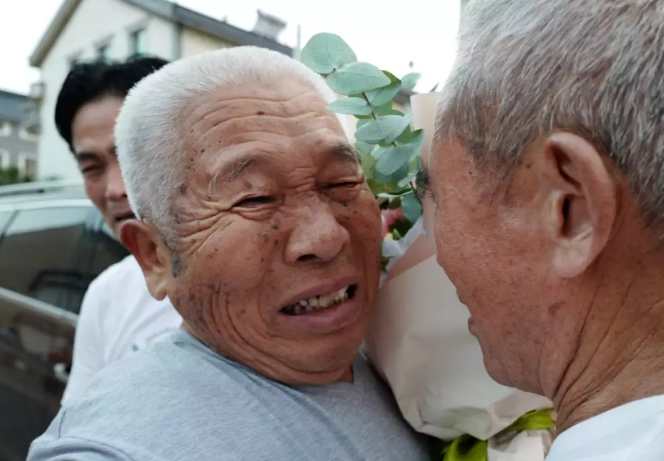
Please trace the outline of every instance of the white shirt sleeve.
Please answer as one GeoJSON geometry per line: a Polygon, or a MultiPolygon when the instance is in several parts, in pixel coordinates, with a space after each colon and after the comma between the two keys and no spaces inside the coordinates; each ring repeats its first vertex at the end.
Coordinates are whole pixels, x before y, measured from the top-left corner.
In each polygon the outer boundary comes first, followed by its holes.
{"type": "Polygon", "coordinates": [[[104,349],[104,343],[105,334],[103,330],[103,314],[108,311],[108,293],[105,293],[105,286],[100,279],[96,279],[89,287],[84,297],[77,325],[74,342],[72,368],[62,400],[63,405],[72,397],[81,393],[86,387],[91,379],[96,373],[107,365],[106,353],[104,349]]]}

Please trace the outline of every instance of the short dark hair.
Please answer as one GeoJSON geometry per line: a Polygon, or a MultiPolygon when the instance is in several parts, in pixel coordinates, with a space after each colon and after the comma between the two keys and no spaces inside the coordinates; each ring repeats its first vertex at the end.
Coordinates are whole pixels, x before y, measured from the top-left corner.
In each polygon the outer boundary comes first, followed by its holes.
{"type": "Polygon", "coordinates": [[[55,107],[55,125],[62,138],[66,141],[71,151],[74,151],[72,140],[72,123],[77,113],[84,105],[107,96],[116,96],[124,99],[132,87],[148,75],[166,65],[168,61],[160,58],[148,56],[134,56],[123,62],[100,60],[75,64],[71,69],[62,86],[55,107]]]}

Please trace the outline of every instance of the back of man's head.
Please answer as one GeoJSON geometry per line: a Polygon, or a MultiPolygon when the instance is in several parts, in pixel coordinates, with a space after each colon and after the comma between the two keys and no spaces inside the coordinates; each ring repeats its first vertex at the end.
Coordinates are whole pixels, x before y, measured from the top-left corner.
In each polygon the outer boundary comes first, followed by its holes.
{"type": "Polygon", "coordinates": [[[458,58],[439,115],[439,135],[459,141],[466,147],[467,153],[481,164],[492,164],[507,174],[516,166],[527,144],[540,135],[555,130],[566,130],[580,134],[597,145],[621,170],[647,216],[653,220],[664,220],[664,137],[660,135],[664,104],[664,7],[660,0],[612,0],[590,1],[550,0],[472,0],[464,13],[458,58]]]}
{"type": "Polygon", "coordinates": [[[664,299],[661,237],[664,233],[664,137],[661,130],[664,111],[664,5],[661,0],[472,0],[464,12],[456,64],[442,94],[430,164],[431,188],[435,202],[437,256],[472,315],[472,332],[478,337],[490,375],[501,383],[548,396],[557,404],[559,423],[563,428],[611,407],[664,391],[664,334],[659,326],[664,322],[664,299]]]}
{"type": "Polygon", "coordinates": [[[73,152],[72,133],[72,123],[77,113],[84,105],[107,96],[125,97],[131,88],[148,75],[159,69],[169,62],[158,57],[144,56],[134,56],[123,62],[99,60],[75,64],[67,76],[61,88],[55,107],[55,122],[57,130],[73,152]]]}

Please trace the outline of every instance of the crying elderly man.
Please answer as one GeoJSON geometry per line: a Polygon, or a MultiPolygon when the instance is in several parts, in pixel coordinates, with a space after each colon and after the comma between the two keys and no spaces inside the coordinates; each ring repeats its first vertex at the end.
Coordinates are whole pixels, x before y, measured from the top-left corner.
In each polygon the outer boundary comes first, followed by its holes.
{"type": "Polygon", "coordinates": [[[402,420],[391,395],[358,352],[376,296],[379,281],[381,224],[378,209],[338,119],[325,107],[334,97],[322,79],[296,60],[259,48],[240,47],[208,53],[170,64],[142,81],[131,91],[119,115],[116,131],[117,149],[132,208],[140,220],[126,224],[121,235],[141,265],[151,293],[157,300],[168,296],[185,321],[182,330],[150,349],[102,371],[81,396],[66,404],[48,430],[32,447],[29,460],[133,460],[137,461],[192,460],[358,460],[427,460],[423,442],[402,420]]]}

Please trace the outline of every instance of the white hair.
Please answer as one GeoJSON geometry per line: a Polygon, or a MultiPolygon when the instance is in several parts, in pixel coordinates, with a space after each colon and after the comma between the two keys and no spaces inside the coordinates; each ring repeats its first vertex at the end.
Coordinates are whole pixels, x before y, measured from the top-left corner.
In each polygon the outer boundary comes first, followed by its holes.
{"type": "Polygon", "coordinates": [[[327,103],[337,99],[323,78],[299,62],[278,52],[256,47],[234,47],[201,54],[172,63],[143,79],[129,92],[117,120],[115,134],[118,157],[130,204],[136,216],[153,223],[166,239],[173,238],[171,200],[173,195],[184,182],[184,161],[186,154],[182,144],[182,134],[187,128],[182,126],[182,114],[194,104],[204,100],[221,89],[248,84],[270,87],[276,86],[284,79],[294,80],[313,87],[327,103]]]}
{"type": "Polygon", "coordinates": [[[660,0],[473,0],[465,10],[460,36],[460,46],[456,64],[442,95],[437,120],[437,135],[459,141],[478,166],[492,165],[506,184],[526,147],[535,137],[562,130],[577,133],[592,142],[607,155],[623,173],[645,214],[652,222],[664,220],[664,3],[660,0]]]}

